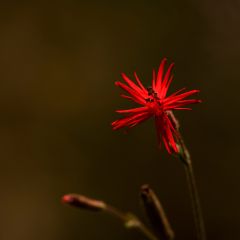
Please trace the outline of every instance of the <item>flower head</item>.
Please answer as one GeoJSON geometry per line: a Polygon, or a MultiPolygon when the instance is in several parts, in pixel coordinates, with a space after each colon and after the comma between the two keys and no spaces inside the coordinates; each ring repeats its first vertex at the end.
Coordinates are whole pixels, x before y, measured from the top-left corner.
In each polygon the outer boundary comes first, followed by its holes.
{"type": "Polygon", "coordinates": [[[184,91],[185,87],[167,97],[167,92],[173,79],[171,72],[174,65],[173,63],[168,67],[166,72],[164,74],[164,68],[166,63],[166,59],[163,59],[160,65],[157,76],[153,70],[153,78],[151,87],[145,88],[139,79],[136,73],[133,73],[137,83],[135,83],[124,74],[121,75],[125,83],[117,81],[115,85],[123,89],[128,95],[121,94],[121,96],[142,106],[125,110],[117,110],[117,112],[123,115],[123,118],[117,120],[112,123],[113,130],[115,130],[126,127],[131,128],[151,117],[155,117],[155,122],[159,144],[163,142],[166,148],[169,153],[178,152],[178,149],[176,143],[179,137],[178,131],[171,118],[169,113],[173,110],[191,110],[191,108],[186,108],[185,105],[202,102],[200,100],[192,99],[185,99],[188,97],[200,91],[198,90],[184,91]]]}

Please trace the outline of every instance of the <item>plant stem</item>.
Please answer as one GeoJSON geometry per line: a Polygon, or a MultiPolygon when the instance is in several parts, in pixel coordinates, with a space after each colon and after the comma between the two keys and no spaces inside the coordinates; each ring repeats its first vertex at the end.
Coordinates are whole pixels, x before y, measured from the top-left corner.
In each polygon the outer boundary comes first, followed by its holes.
{"type": "Polygon", "coordinates": [[[190,193],[191,197],[193,210],[195,222],[197,233],[198,240],[206,240],[206,236],[204,222],[201,209],[199,197],[195,179],[192,163],[190,154],[188,150],[180,133],[179,134],[180,151],[179,156],[184,165],[190,193]]]}
{"type": "Polygon", "coordinates": [[[191,157],[189,152],[186,146],[182,136],[179,130],[180,126],[178,121],[172,111],[168,112],[170,118],[175,128],[178,132],[179,147],[179,151],[178,156],[184,165],[188,183],[192,204],[194,216],[197,233],[197,236],[198,240],[206,240],[206,236],[204,222],[201,209],[199,197],[194,174],[191,157]]]}

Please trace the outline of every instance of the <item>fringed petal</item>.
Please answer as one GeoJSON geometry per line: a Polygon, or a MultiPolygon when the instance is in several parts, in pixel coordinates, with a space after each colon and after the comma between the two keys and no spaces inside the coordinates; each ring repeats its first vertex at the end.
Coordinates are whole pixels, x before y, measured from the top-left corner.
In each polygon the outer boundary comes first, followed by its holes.
{"type": "Polygon", "coordinates": [[[137,92],[126,85],[120,82],[115,82],[115,85],[121,88],[127,92],[131,95],[132,95],[134,101],[142,105],[146,104],[145,103],[145,100],[143,96],[137,92]]]}
{"type": "Polygon", "coordinates": [[[159,91],[161,88],[163,76],[164,68],[165,65],[167,60],[165,57],[161,62],[161,64],[160,64],[157,76],[157,78],[155,86],[153,86],[154,91],[159,92],[159,91]]]}
{"type": "Polygon", "coordinates": [[[113,130],[117,130],[121,128],[128,127],[130,128],[142,122],[152,116],[151,115],[149,112],[141,112],[143,113],[133,114],[124,118],[120,119],[117,120],[112,123],[113,130]]]}
{"type": "Polygon", "coordinates": [[[149,108],[147,107],[138,107],[140,108],[135,108],[124,110],[116,110],[117,113],[124,114],[133,114],[147,112],[149,108]]]}
{"type": "Polygon", "coordinates": [[[138,93],[138,94],[144,96],[142,97],[146,97],[147,96],[145,91],[141,88],[139,87],[131,80],[123,73],[122,72],[122,77],[124,80],[129,86],[131,88],[138,93]]]}

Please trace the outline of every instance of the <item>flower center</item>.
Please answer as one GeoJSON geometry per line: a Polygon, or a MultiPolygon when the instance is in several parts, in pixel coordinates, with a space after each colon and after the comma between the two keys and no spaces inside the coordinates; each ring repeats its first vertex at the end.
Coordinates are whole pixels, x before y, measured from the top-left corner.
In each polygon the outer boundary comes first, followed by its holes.
{"type": "Polygon", "coordinates": [[[159,98],[157,92],[154,91],[152,87],[149,87],[147,88],[148,94],[149,97],[145,99],[147,103],[148,102],[158,102],[156,103],[161,104],[159,100],[161,99],[159,98]]]}
{"type": "Polygon", "coordinates": [[[163,112],[163,106],[159,97],[158,96],[157,92],[156,92],[151,88],[153,87],[149,87],[147,88],[148,94],[148,98],[145,99],[148,106],[155,115],[157,115],[157,116],[162,114],[163,112]]]}

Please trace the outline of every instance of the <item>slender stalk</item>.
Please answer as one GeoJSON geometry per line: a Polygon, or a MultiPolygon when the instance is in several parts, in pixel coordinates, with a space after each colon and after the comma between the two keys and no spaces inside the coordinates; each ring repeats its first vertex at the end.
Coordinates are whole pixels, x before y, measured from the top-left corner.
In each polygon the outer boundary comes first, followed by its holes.
{"type": "Polygon", "coordinates": [[[180,126],[178,121],[172,112],[170,110],[169,115],[169,116],[176,129],[178,130],[179,142],[179,151],[178,156],[184,165],[185,170],[191,199],[194,217],[197,233],[197,239],[200,240],[206,240],[206,238],[205,227],[202,213],[201,208],[198,192],[193,169],[191,157],[189,152],[186,146],[182,136],[179,130],[180,126]]]}
{"type": "Polygon", "coordinates": [[[206,240],[206,236],[204,222],[201,209],[199,197],[194,174],[191,158],[190,154],[185,144],[181,135],[180,136],[180,151],[179,156],[182,161],[184,165],[185,170],[189,188],[189,190],[191,197],[193,210],[196,228],[197,232],[198,240],[206,240]]]}

